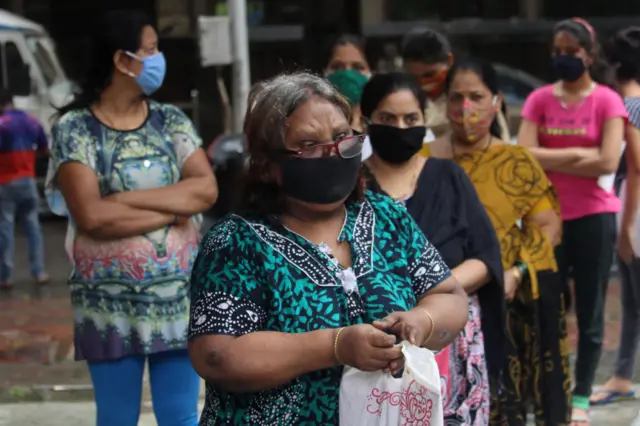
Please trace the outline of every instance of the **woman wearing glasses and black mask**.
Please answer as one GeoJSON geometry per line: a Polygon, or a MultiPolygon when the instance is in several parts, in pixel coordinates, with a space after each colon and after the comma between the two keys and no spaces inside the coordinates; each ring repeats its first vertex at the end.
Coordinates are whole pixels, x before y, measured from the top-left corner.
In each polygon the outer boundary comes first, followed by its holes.
{"type": "Polygon", "coordinates": [[[440,253],[455,277],[469,296],[468,323],[448,350],[437,355],[440,366],[446,363],[450,372],[446,394],[445,419],[448,425],[485,425],[489,424],[490,382],[495,386],[500,372],[504,342],[504,301],[502,283],[503,275],[500,248],[494,228],[481,203],[472,184],[463,169],[450,160],[425,157],[419,154],[425,132],[424,110],[425,96],[414,77],[401,73],[375,75],[365,87],[361,100],[361,108],[374,153],[366,162],[369,186],[375,191],[385,193],[406,207],[428,239],[440,253]]]}
{"type": "Polygon", "coordinates": [[[353,135],[350,125],[350,106],[327,81],[306,73],[278,76],[259,85],[252,92],[244,126],[251,156],[242,209],[218,223],[205,237],[192,276],[192,311],[190,325],[190,355],[196,371],[207,380],[207,398],[201,422],[208,424],[330,425],[339,423],[339,392],[343,366],[350,365],[366,371],[400,370],[402,358],[396,337],[435,350],[448,346],[467,321],[467,298],[445,263],[405,210],[390,199],[364,191],[361,170],[362,137],[353,135]]]}

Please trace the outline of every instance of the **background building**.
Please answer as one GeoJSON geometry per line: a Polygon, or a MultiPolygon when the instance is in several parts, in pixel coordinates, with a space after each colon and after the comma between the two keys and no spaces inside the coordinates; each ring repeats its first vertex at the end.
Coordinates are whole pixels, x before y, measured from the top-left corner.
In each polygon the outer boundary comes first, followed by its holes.
{"type": "MultiPolygon", "coordinates": [[[[302,68],[319,70],[326,59],[325,48],[327,40],[342,32],[362,33],[368,38],[367,55],[374,66],[381,56],[385,44],[398,43],[403,33],[413,26],[426,25],[439,28],[451,38],[458,53],[478,55],[546,79],[548,70],[548,46],[553,21],[572,16],[581,16],[590,20],[602,36],[623,25],[640,24],[640,2],[633,0],[520,0],[516,1],[496,0],[247,0],[252,79],[256,81],[284,71],[302,68]]],[[[223,130],[223,115],[216,83],[216,69],[201,69],[198,60],[197,31],[197,15],[226,14],[226,0],[64,0],[0,0],[0,7],[21,15],[44,25],[55,39],[63,63],[71,79],[80,80],[85,70],[89,36],[94,22],[105,10],[120,8],[137,8],[145,11],[155,18],[162,32],[161,46],[168,59],[167,81],[157,96],[160,100],[177,103],[189,110],[192,89],[200,91],[199,120],[201,133],[207,142],[223,130]]],[[[230,69],[222,71],[229,84],[230,69]]]]}

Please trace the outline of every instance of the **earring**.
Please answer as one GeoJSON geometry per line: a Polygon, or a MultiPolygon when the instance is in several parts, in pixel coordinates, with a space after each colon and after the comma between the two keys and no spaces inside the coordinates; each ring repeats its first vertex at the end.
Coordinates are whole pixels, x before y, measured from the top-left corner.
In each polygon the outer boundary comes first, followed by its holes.
{"type": "Polygon", "coordinates": [[[133,78],[137,77],[136,76],[133,72],[129,71],[126,74],[131,77],[133,78]]]}

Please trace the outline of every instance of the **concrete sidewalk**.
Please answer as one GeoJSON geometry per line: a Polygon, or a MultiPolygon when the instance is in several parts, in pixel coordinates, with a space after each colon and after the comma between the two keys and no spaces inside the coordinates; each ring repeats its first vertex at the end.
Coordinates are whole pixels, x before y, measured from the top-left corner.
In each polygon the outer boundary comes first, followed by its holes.
{"type": "MultiPolygon", "coordinates": [[[[56,403],[50,402],[48,403],[25,403],[0,405],[0,426],[91,426],[95,425],[95,412],[93,404],[88,402],[78,402],[74,403],[62,402],[56,403]]],[[[592,409],[592,426],[629,426],[640,408],[640,401],[633,401],[592,409]]],[[[156,426],[155,418],[148,405],[141,416],[138,426],[156,426]]],[[[535,425],[531,420],[528,424],[535,425]]]]}
{"type": "MultiPolygon", "coordinates": [[[[0,426],[91,426],[95,425],[95,409],[93,403],[83,402],[60,402],[58,403],[25,403],[0,405],[0,426]]],[[[155,419],[150,407],[143,407],[143,412],[141,415],[138,426],[157,426],[155,419]]]]}

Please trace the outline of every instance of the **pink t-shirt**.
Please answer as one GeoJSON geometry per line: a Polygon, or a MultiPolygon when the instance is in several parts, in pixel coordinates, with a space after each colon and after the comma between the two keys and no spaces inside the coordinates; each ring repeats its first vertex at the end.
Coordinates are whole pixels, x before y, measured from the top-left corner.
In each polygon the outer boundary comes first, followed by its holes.
{"type": "MultiPolygon", "coordinates": [[[[602,131],[605,121],[617,117],[628,117],[622,98],[614,91],[606,86],[598,85],[588,97],[579,105],[565,107],[554,95],[552,85],[547,85],[532,92],[525,102],[521,117],[538,125],[538,139],[541,147],[550,148],[585,147],[599,147],[602,142],[602,131]]],[[[612,187],[606,190],[598,186],[598,177],[584,177],[550,171],[546,173],[557,191],[563,220],[569,220],[600,213],[615,213],[620,210],[621,204],[612,187]]]]}

